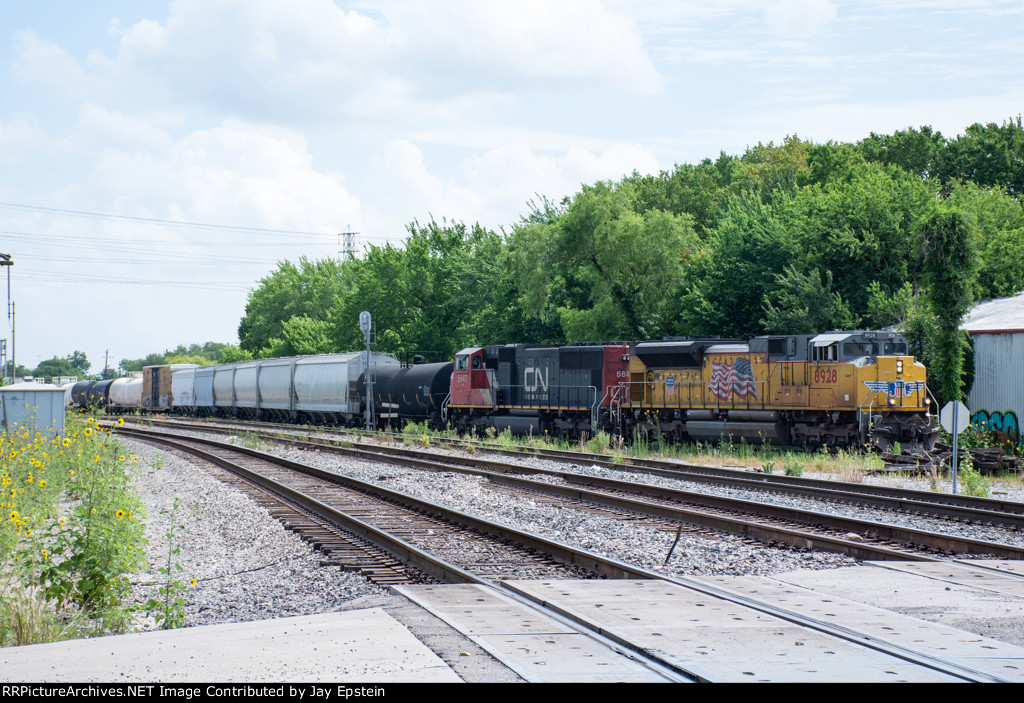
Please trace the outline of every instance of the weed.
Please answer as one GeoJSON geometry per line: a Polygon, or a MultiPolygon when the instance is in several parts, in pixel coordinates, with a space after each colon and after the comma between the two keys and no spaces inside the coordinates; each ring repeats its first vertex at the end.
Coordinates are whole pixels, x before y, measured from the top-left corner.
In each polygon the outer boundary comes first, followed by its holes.
{"type": "Polygon", "coordinates": [[[411,422],[406,424],[401,433],[402,439],[402,443],[406,446],[412,446],[419,445],[425,447],[431,447],[431,432],[426,422],[420,423],[411,422]]]}
{"type": "Polygon", "coordinates": [[[586,442],[586,448],[589,452],[597,454],[603,454],[608,453],[611,445],[610,436],[602,430],[592,439],[586,442]]]}
{"type": "Polygon", "coordinates": [[[804,464],[793,456],[789,456],[784,465],[784,472],[785,476],[798,477],[802,476],[804,464]]]}
{"type": "Polygon", "coordinates": [[[775,462],[766,462],[761,466],[762,473],[768,474],[772,474],[776,466],[775,462]]]}
{"type": "Polygon", "coordinates": [[[82,632],[87,630],[87,620],[79,613],[67,613],[63,618],[53,610],[41,590],[37,588],[31,587],[3,597],[0,601],[0,646],[20,646],[30,644],[54,642],[78,637],[82,632]]]}
{"type": "Polygon", "coordinates": [[[864,481],[865,473],[863,469],[853,464],[841,464],[837,473],[837,480],[845,482],[860,483],[864,481]]]}
{"type": "Polygon", "coordinates": [[[147,614],[152,615],[161,629],[171,629],[184,626],[185,618],[184,601],[185,585],[173,577],[175,573],[183,570],[180,564],[173,561],[176,556],[180,554],[180,548],[174,546],[175,532],[180,526],[176,525],[176,516],[180,501],[176,497],[170,510],[160,511],[170,515],[170,525],[165,535],[168,547],[166,564],[158,569],[165,580],[158,590],[159,597],[150,598],[144,607],[147,614]]]}
{"type": "Polygon", "coordinates": [[[991,482],[980,474],[974,467],[970,457],[963,459],[959,464],[958,472],[964,494],[977,497],[989,497],[991,494],[991,482]]]}

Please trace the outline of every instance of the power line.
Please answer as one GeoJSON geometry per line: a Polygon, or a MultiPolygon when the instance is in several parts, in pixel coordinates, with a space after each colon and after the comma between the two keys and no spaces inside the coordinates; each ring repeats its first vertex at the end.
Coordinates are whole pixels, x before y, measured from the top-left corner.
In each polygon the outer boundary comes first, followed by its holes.
{"type": "MultiPolygon", "coordinates": [[[[120,238],[116,241],[105,241],[97,239],[95,235],[79,236],[68,234],[40,234],[36,232],[11,231],[5,229],[0,233],[12,239],[27,239],[31,241],[46,241],[63,246],[68,246],[69,241],[89,241],[97,248],[116,248],[121,246],[122,241],[133,244],[157,247],[177,247],[194,245],[205,249],[209,247],[295,247],[294,241],[246,241],[242,243],[235,241],[210,241],[206,239],[177,239],[170,241],[149,237],[134,236],[125,238],[120,238]]],[[[310,246],[322,246],[311,242],[310,246]]]]}
{"type": "Polygon", "coordinates": [[[336,233],[320,233],[303,231],[223,225],[121,215],[106,213],[99,213],[21,204],[0,202],[0,208],[28,212],[39,212],[56,215],[94,219],[104,219],[179,227],[184,227],[222,231],[232,231],[252,233],[256,234],[310,237],[316,237],[335,236],[336,233]]]}

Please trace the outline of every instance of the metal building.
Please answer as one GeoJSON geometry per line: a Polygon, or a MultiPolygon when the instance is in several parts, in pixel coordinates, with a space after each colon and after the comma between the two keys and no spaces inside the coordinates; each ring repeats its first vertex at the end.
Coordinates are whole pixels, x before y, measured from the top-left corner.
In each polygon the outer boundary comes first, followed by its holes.
{"type": "Polygon", "coordinates": [[[981,303],[972,310],[961,327],[971,335],[974,348],[974,381],[966,403],[971,410],[971,423],[1002,434],[1005,441],[1024,447],[1020,421],[1024,416],[1024,293],[1016,296],[981,303]]]}
{"type": "Polygon", "coordinates": [[[63,435],[65,423],[65,390],[59,387],[34,383],[20,383],[0,388],[0,432],[28,430],[33,434],[37,431],[51,438],[63,435]]]}

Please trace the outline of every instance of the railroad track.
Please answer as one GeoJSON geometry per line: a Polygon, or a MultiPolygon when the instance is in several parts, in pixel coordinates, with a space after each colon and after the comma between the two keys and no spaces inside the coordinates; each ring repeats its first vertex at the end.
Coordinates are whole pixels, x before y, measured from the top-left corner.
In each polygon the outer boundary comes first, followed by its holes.
{"type": "MultiPolygon", "coordinates": [[[[293,436],[276,434],[268,438],[303,449],[327,450],[370,461],[401,464],[431,471],[454,471],[482,476],[520,494],[539,495],[579,508],[626,520],[647,519],[655,529],[728,533],[769,545],[834,552],[869,560],[933,560],[959,555],[1014,559],[1024,559],[1024,547],[937,533],[933,531],[895,526],[884,522],[850,518],[822,512],[592,476],[513,465],[476,456],[444,456],[408,448],[364,445],[357,447],[325,440],[297,439],[293,436]],[[539,475],[540,480],[525,478],[518,474],[539,475]]],[[[977,513],[970,518],[979,521],[977,513]]]]}
{"type": "Polygon", "coordinates": [[[252,449],[201,438],[175,436],[123,426],[118,433],[181,450],[216,464],[264,493],[263,502],[272,499],[285,504],[273,509],[285,522],[340,561],[346,551],[372,560],[367,566],[357,559],[356,569],[387,584],[403,581],[397,573],[411,568],[404,578],[408,582],[420,582],[429,579],[445,583],[487,583],[497,580],[523,578],[647,578],[639,571],[616,561],[387,489],[252,449]],[[380,559],[381,550],[391,557],[380,559]],[[398,568],[395,559],[408,566],[398,568]],[[360,539],[370,546],[359,545],[360,539]]]}
{"type": "MultiPolygon", "coordinates": [[[[852,631],[806,615],[768,604],[704,583],[697,583],[685,578],[666,579],[712,596],[748,607],[758,612],[777,617],[855,644],[889,654],[901,660],[914,662],[965,680],[1001,680],[998,676],[986,671],[973,669],[969,666],[903,647],[857,631],[852,631]]],[[[253,464],[253,457],[259,463],[266,455],[259,451],[188,438],[187,442],[220,445],[211,458],[219,463],[238,461],[238,453],[244,454],[246,463],[253,464]]],[[[324,485],[329,482],[314,478],[320,472],[312,471],[313,481],[307,474],[297,480],[314,501],[316,494],[333,493],[333,487],[324,485]]],[[[462,578],[451,566],[444,566],[440,574],[432,574],[432,569],[419,567],[428,577],[449,582],[458,581],[462,578]]],[[[621,576],[631,578],[665,578],[639,568],[617,571],[621,576]]],[[[487,572],[498,579],[515,578],[518,572],[501,570],[487,572]]],[[[590,558],[585,555],[576,559],[554,558],[559,562],[577,562],[590,558]]],[[[656,653],[643,653],[654,658],[655,665],[667,665],[667,662],[657,662],[656,653]]],[[[408,543],[414,529],[408,529],[402,543],[408,543]]],[[[609,565],[612,570],[620,570],[624,565],[614,562],[609,565]]],[[[269,463],[275,467],[280,467],[279,459],[271,459],[269,463]]],[[[687,672],[676,668],[676,673],[685,676],[687,672]]],[[[264,473],[272,473],[280,469],[271,469],[264,473]]],[[[407,496],[402,496],[398,501],[403,503],[407,496]]],[[[474,534],[480,528],[469,528],[474,534]]],[[[293,487],[279,490],[292,491],[293,487]]],[[[487,568],[494,564],[488,560],[487,568]]],[[[195,453],[195,447],[188,450],[195,453]]]]}
{"type": "MultiPolygon", "coordinates": [[[[575,465],[595,466],[614,471],[625,471],[731,487],[773,491],[795,496],[961,522],[1024,530],[1024,503],[998,499],[878,486],[866,484],[767,474],[746,469],[702,465],[672,460],[633,457],[611,458],[607,455],[541,448],[523,448],[511,449],[491,443],[460,438],[430,437],[431,443],[469,451],[499,455],[536,458],[575,465]]],[[[263,429],[293,436],[303,432],[294,425],[227,420],[205,421],[157,418],[155,423],[212,431],[230,428],[243,431],[263,429]]],[[[321,435],[327,429],[340,441],[386,436],[400,442],[405,436],[383,433],[369,433],[359,430],[310,426],[304,429],[306,436],[321,435]]]]}

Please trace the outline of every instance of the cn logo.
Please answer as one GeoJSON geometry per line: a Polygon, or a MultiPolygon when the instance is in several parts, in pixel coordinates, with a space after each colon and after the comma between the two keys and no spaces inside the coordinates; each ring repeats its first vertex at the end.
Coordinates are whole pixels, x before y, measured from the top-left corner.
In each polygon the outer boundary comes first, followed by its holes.
{"type": "Polygon", "coordinates": [[[539,390],[548,391],[548,379],[549,369],[541,369],[529,367],[524,370],[524,387],[527,392],[536,392],[539,390]]]}

